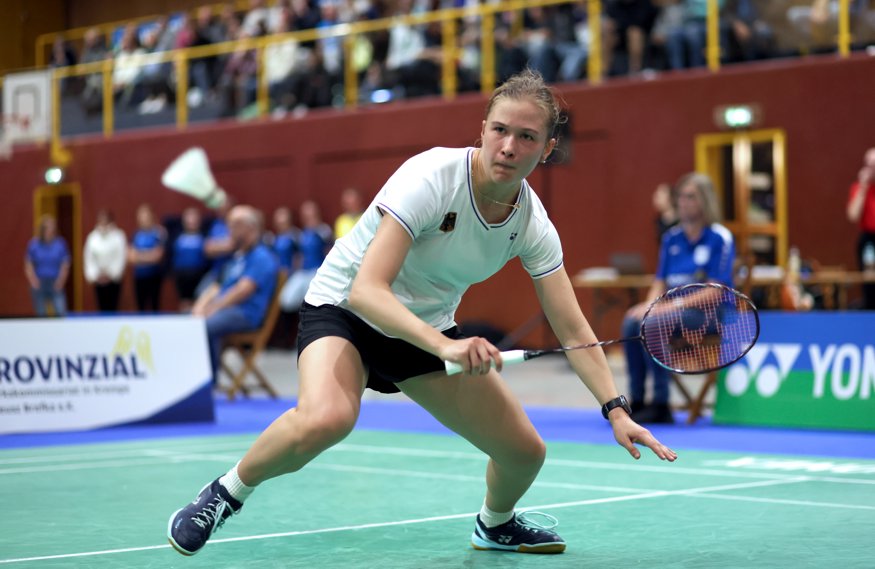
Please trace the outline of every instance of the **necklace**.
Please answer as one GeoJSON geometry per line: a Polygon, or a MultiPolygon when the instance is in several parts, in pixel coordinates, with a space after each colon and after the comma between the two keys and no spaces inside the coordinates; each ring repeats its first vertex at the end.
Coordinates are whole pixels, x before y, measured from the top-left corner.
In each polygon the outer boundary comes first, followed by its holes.
{"type": "MultiPolygon", "coordinates": [[[[490,201],[496,204],[502,205],[516,210],[520,209],[520,205],[517,203],[512,204],[496,200],[488,196],[481,190],[476,190],[482,198],[490,201]]],[[[472,184],[475,184],[476,189],[476,182],[477,172],[475,167],[472,171],[472,184]]],[[[477,154],[474,155],[474,162],[476,163],[479,156],[479,150],[476,150],[477,154]]]]}
{"type": "Polygon", "coordinates": [[[510,207],[516,210],[517,210],[521,207],[518,203],[512,204],[507,203],[492,199],[481,192],[480,193],[481,197],[482,197],[494,203],[505,206],[510,207]]]}

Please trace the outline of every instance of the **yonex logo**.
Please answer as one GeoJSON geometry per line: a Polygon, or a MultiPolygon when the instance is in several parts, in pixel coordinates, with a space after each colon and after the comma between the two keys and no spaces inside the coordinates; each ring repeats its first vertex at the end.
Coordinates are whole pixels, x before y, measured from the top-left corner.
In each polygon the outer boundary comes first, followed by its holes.
{"type": "Polygon", "coordinates": [[[498,539],[498,542],[502,544],[508,544],[512,541],[512,536],[504,535],[500,535],[498,539]]]}
{"type": "Polygon", "coordinates": [[[834,399],[847,400],[856,397],[867,400],[875,391],[875,347],[868,345],[862,346],[850,343],[821,345],[817,344],[804,345],[787,343],[765,343],[754,346],[742,360],[729,368],[725,378],[726,392],[737,397],[744,395],[754,383],[758,395],[766,399],[775,395],[801,356],[799,372],[808,373],[813,377],[811,396],[816,399],[824,397],[828,389],[834,399]]]}
{"type": "Polygon", "coordinates": [[[798,344],[763,344],[754,345],[742,361],[729,368],[725,380],[725,386],[729,394],[736,396],[742,396],[749,388],[752,378],[756,377],[755,387],[759,395],[763,397],[772,397],[779,389],[782,383],[787,377],[802,350],[802,346],[798,344]],[[770,354],[774,354],[774,358],[769,358],[770,354]]]}

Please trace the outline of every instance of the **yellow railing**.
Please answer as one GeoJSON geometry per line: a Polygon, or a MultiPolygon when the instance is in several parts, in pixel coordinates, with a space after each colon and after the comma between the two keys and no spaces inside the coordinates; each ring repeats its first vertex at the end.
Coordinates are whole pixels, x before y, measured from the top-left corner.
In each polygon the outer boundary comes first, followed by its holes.
{"type": "MultiPolygon", "coordinates": [[[[269,112],[268,87],[264,71],[265,48],[272,44],[290,41],[301,43],[342,37],[344,49],[344,99],[348,107],[356,106],[358,99],[357,73],[352,52],[357,36],[390,29],[397,24],[418,25],[440,23],[442,28],[443,52],[441,82],[443,96],[449,100],[456,96],[457,22],[463,18],[479,18],[481,30],[480,46],[481,90],[487,94],[495,87],[495,14],[506,12],[520,12],[527,8],[574,3],[586,0],[505,0],[500,3],[461,8],[445,9],[426,13],[397,16],[241,40],[231,41],[176,50],[146,54],[136,65],[140,66],[172,62],[176,68],[177,128],[185,128],[188,122],[188,107],[185,101],[188,89],[188,68],[191,60],[228,54],[240,50],[255,50],[258,62],[256,100],[259,117],[269,112]]],[[[58,68],[53,71],[53,149],[59,158],[65,158],[60,142],[60,82],[63,78],[102,73],[103,95],[103,134],[109,138],[114,130],[112,74],[114,69],[114,59],[109,58],[103,61],[58,68]]],[[[598,84],[603,78],[602,57],[601,0],[588,0],[587,7],[590,42],[587,77],[591,84],[598,84]]],[[[707,36],[706,55],[709,69],[716,71],[720,68],[719,21],[718,0],[708,0],[707,36]]],[[[850,37],[848,14],[848,0],[841,0],[841,14],[838,37],[839,51],[844,56],[849,52],[850,37]]],[[[85,33],[86,27],[69,31],[69,38],[85,33]]],[[[56,34],[46,34],[39,39],[44,44],[56,34]]],[[[104,24],[104,29],[117,28],[121,23],[104,24]]]]}

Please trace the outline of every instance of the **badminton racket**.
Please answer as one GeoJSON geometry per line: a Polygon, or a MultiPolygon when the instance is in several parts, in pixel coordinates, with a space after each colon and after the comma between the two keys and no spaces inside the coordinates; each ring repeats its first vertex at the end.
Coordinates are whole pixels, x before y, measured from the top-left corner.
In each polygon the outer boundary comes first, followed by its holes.
{"type": "MultiPolygon", "coordinates": [[[[519,363],[545,355],[639,340],[651,358],[664,368],[679,374],[700,374],[723,368],[742,358],[756,343],[760,330],[758,311],[752,301],[739,291],[717,283],[696,283],[670,289],[650,304],[642,320],[638,336],[545,350],[513,350],[500,352],[505,365],[519,363]]],[[[445,361],[446,371],[450,375],[462,372],[462,366],[453,362],[445,361]]]]}

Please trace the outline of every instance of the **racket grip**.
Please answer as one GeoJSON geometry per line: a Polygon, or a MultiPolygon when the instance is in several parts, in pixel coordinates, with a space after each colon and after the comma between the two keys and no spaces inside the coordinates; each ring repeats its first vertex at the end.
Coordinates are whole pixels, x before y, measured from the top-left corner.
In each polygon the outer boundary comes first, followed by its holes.
{"type": "MultiPolygon", "coordinates": [[[[517,364],[526,361],[526,350],[512,350],[508,351],[502,351],[501,356],[503,361],[503,365],[517,364]]],[[[462,366],[456,363],[448,361],[445,361],[446,374],[451,375],[461,373],[463,370],[462,366]]]]}

